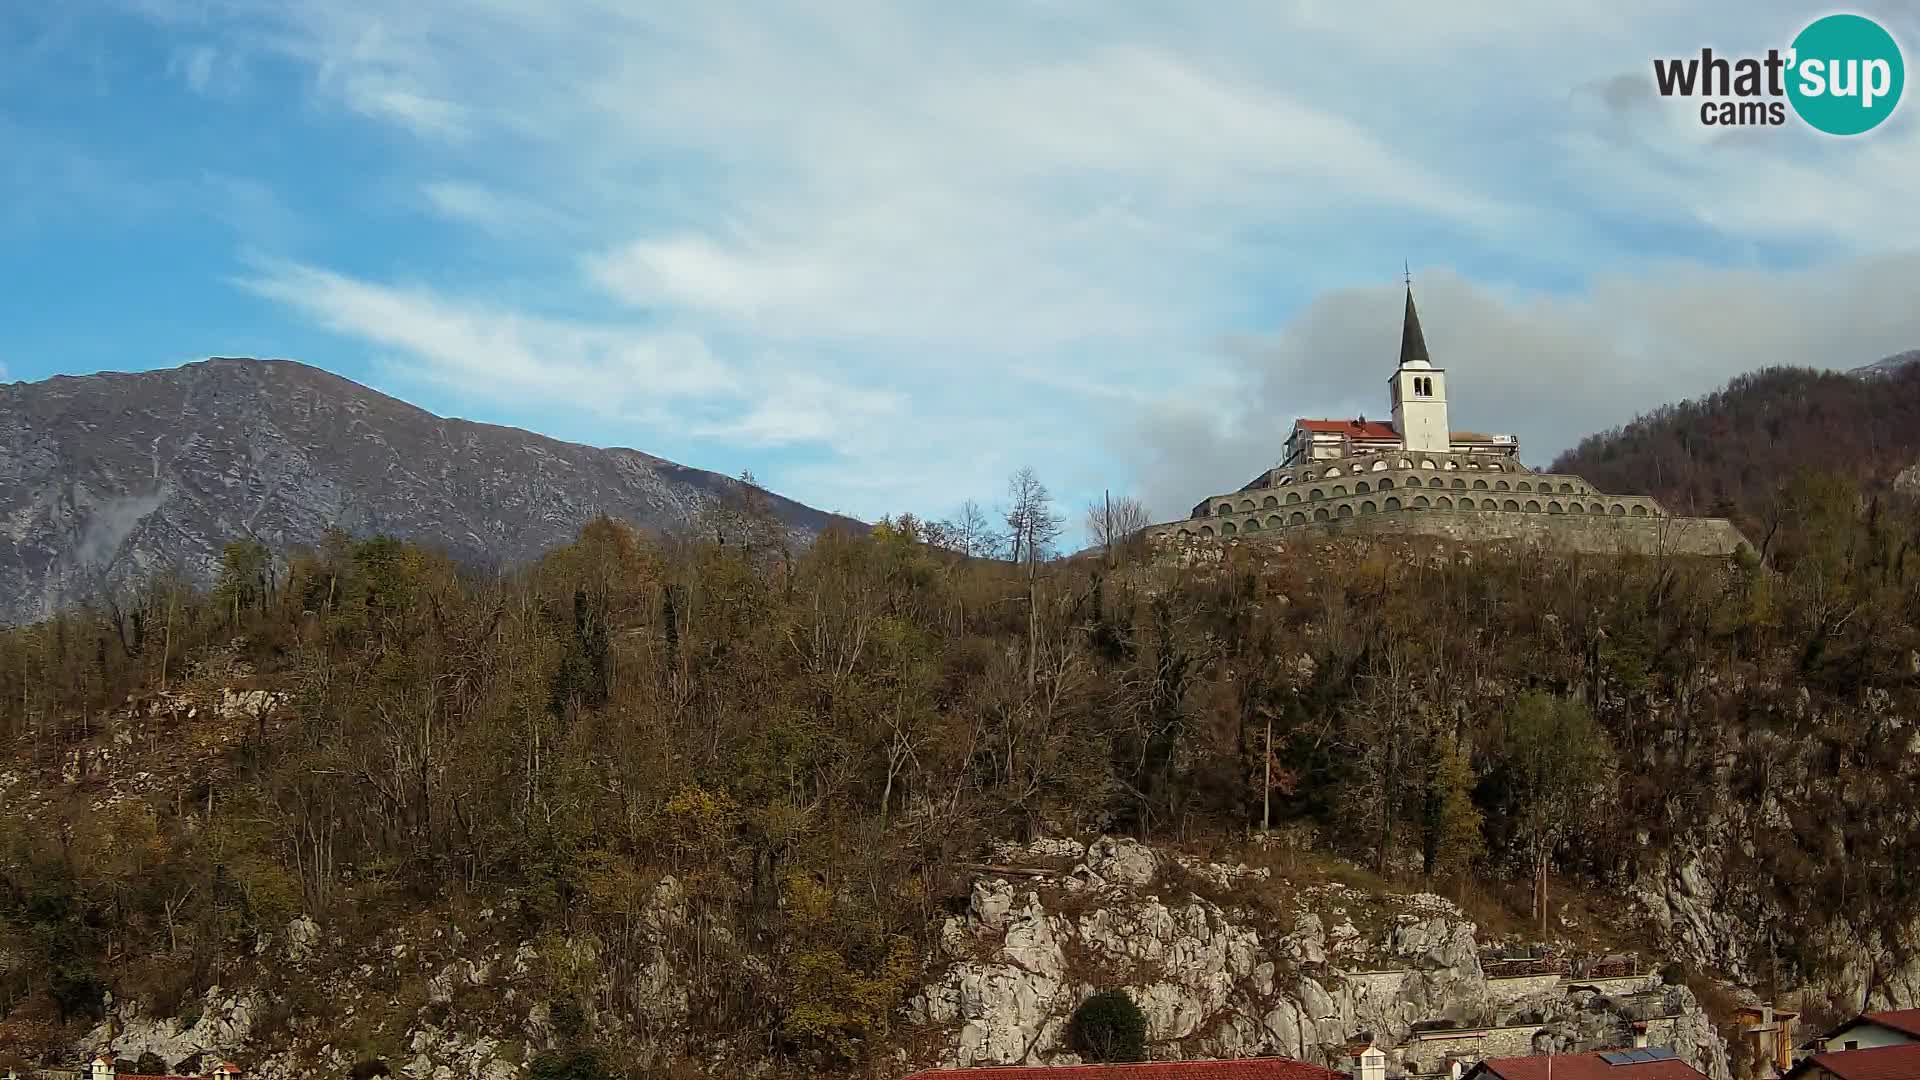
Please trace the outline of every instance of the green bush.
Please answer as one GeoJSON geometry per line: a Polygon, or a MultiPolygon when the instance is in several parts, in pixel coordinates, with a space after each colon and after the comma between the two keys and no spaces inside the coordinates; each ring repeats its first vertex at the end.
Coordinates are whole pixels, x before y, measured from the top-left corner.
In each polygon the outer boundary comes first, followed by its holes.
{"type": "Polygon", "coordinates": [[[141,1053],[136,1062],[134,1071],[141,1075],[152,1076],[162,1076],[168,1073],[167,1063],[159,1056],[152,1051],[141,1053]]]}
{"type": "Polygon", "coordinates": [[[1082,1057],[1101,1062],[1131,1062],[1144,1060],[1145,1054],[1146,1018],[1139,1008],[1123,990],[1101,991],[1088,998],[1076,1011],[1069,1025],[1072,1048],[1082,1057]]]}
{"type": "Polygon", "coordinates": [[[531,1080],[609,1080],[612,1074],[600,1052],[594,1049],[577,1047],[566,1051],[548,1051],[537,1055],[528,1067],[531,1080]]]}
{"type": "Polygon", "coordinates": [[[352,1080],[375,1080],[375,1078],[390,1076],[391,1072],[389,1066],[381,1059],[367,1059],[359,1062],[353,1067],[350,1073],[352,1080]]]}

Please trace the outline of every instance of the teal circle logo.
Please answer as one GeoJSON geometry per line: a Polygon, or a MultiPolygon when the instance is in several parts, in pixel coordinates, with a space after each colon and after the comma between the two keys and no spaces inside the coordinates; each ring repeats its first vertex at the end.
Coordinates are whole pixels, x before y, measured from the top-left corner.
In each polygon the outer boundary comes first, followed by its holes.
{"type": "Polygon", "coordinates": [[[1894,37],[1873,20],[1855,14],[1833,14],[1810,23],[1793,41],[1788,97],[1797,114],[1811,127],[1831,135],[1858,135],[1876,127],[1895,111],[1904,87],[1904,63],[1894,37]]]}

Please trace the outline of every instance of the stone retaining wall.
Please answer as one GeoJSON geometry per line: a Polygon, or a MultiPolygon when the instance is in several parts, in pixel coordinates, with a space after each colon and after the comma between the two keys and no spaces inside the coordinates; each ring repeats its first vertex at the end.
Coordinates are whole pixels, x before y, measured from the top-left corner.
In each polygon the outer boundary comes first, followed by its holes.
{"type": "MultiPolygon", "coordinates": [[[[1465,543],[1518,541],[1591,554],[1662,554],[1726,557],[1748,545],[1741,534],[1727,519],[1711,518],[1553,514],[1494,510],[1398,509],[1242,533],[1223,542],[1250,543],[1309,535],[1360,535],[1425,536],[1465,543]]],[[[1176,551],[1224,541],[1194,531],[1201,522],[1183,521],[1154,527],[1147,533],[1151,544],[1176,551]]]]}
{"type": "Polygon", "coordinates": [[[1489,1000],[1497,1006],[1507,1005],[1525,998],[1553,990],[1561,986],[1563,979],[1561,973],[1551,973],[1498,977],[1489,976],[1486,980],[1489,1000]]]}

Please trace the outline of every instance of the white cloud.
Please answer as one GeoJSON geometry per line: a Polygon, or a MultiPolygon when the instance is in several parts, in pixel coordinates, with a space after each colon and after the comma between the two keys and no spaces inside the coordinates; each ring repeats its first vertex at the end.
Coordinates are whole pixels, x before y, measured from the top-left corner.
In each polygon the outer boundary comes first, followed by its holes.
{"type": "Polygon", "coordinates": [[[429,288],[385,286],[297,263],[265,262],[239,284],[257,294],[286,304],[330,330],[359,337],[397,352],[419,366],[417,374],[500,400],[531,399],[613,414],[681,399],[736,398],[746,391],[740,372],[713,356],[698,337],[681,333],[535,317],[444,297],[429,288]]]}
{"type": "Polygon", "coordinates": [[[575,229],[577,225],[566,216],[537,201],[469,181],[437,180],[423,185],[421,191],[427,206],[435,213],[451,220],[477,226],[490,232],[512,234],[575,229]]]}
{"type": "MultiPolygon", "coordinates": [[[[1435,350],[1449,349],[1466,421],[1519,431],[1537,451],[1765,361],[1857,362],[1920,342],[1870,260],[1910,250],[1920,217],[1906,178],[1920,170],[1920,117],[1911,106],[1869,140],[1825,140],[1796,129],[1717,139],[1678,105],[1647,94],[1651,56],[1783,43],[1806,17],[1785,0],[1714,9],[1637,0],[1587,12],[1469,0],[1449,6],[1405,0],[1201,5],[1174,18],[1147,4],[901,6],[894,3],[634,5],[615,0],[203,0],[192,33],[220,25],[219,57],[292,63],[318,103],[388,129],[372,184],[401,186],[407,203],[486,242],[400,252],[395,286],[304,263],[264,263],[249,286],[324,326],[372,342],[422,378],[651,419],[663,431],[741,447],[823,446],[832,456],[754,469],[785,493],[863,513],[942,510],[1029,461],[1066,488],[1135,479],[1165,512],[1244,479],[1272,454],[1295,412],[1378,410],[1399,313],[1388,283],[1402,258],[1459,268],[1419,283],[1435,350]]],[[[1920,41],[1920,21],[1894,13],[1897,34],[1920,41]]]]}

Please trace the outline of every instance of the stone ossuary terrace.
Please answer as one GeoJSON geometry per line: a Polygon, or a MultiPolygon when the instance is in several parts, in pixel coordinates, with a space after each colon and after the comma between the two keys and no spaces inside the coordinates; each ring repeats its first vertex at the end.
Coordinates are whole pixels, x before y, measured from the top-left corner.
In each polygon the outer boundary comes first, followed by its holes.
{"type": "Polygon", "coordinates": [[[1651,497],[1604,494],[1578,476],[1535,473],[1518,462],[1516,438],[1451,431],[1447,421],[1445,371],[1431,364],[1409,287],[1399,363],[1391,379],[1393,421],[1298,419],[1287,441],[1284,460],[1236,491],[1200,501],[1186,520],[1150,527],[1147,538],[1159,544],[1255,539],[1292,530],[1350,528],[1372,532],[1428,535],[1460,540],[1528,539],[1576,550],[1603,552],[1629,550],[1725,556],[1746,543],[1726,519],[1674,517],[1651,497]]]}

